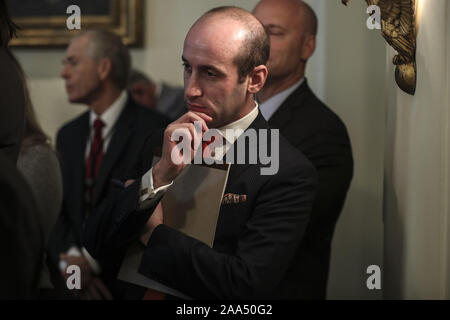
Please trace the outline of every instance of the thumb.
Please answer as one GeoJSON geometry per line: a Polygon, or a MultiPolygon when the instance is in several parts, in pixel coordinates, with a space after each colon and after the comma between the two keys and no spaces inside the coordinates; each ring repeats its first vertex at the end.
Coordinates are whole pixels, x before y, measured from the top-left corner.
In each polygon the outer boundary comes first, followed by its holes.
{"type": "Polygon", "coordinates": [[[131,179],[129,181],[128,179],[125,183],[125,187],[127,187],[135,182],[135,180],[131,179]]]}

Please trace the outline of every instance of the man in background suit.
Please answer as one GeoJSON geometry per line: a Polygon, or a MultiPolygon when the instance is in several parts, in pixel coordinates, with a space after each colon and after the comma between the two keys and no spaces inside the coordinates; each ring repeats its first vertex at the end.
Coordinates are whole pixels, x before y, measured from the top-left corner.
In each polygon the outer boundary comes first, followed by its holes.
{"type": "Polygon", "coordinates": [[[105,31],[88,31],[72,39],[63,62],[64,66],[61,76],[64,78],[69,101],[73,103],[81,103],[87,105],[89,110],[62,127],[57,134],[57,149],[60,155],[64,190],[63,205],[61,213],[49,239],[49,256],[54,266],[59,265],[60,269],[66,277],[65,268],[69,265],[79,265],[83,273],[82,282],[84,298],[102,298],[111,297],[108,288],[114,291],[115,282],[102,272],[102,267],[86,252],[81,243],[81,237],[86,217],[95,214],[93,208],[102,202],[112,179],[121,179],[134,164],[137,151],[141,149],[144,140],[154,129],[165,127],[168,119],[156,112],[138,105],[128,96],[126,89],[131,62],[128,50],[122,43],[120,37],[105,31]],[[106,280],[106,287],[102,280],[106,280]]]}
{"type": "Polygon", "coordinates": [[[253,12],[266,28],[271,40],[271,53],[268,63],[269,75],[265,86],[258,95],[261,113],[273,128],[279,128],[281,133],[291,144],[304,153],[313,164],[318,172],[319,188],[305,236],[298,249],[296,263],[292,264],[289,272],[294,280],[286,285],[284,289],[286,295],[292,298],[309,299],[325,299],[330,259],[332,238],[335,226],[343,206],[353,173],[353,161],[350,140],[345,126],[338,116],[320,101],[309,88],[305,75],[306,61],[313,55],[316,43],[317,23],[316,15],[309,5],[299,0],[263,0],[258,3],[253,12]]]}
{"type": "Polygon", "coordinates": [[[148,77],[144,74],[136,70],[132,70],[128,86],[129,91],[135,101],[144,106],[158,111],[173,120],[177,119],[182,115],[188,111],[185,105],[183,88],[170,86],[164,83],[160,84],[155,83],[148,77]]]}
{"type": "MultiPolygon", "coordinates": [[[[193,298],[216,299],[286,298],[280,290],[290,279],[287,272],[306,226],[315,195],[316,177],[313,167],[303,154],[294,148],[284,139],[271,130],[259,112],[254,96],[264,85],[267,75],[266,63],[270,52],[269,39],[262,25],[247,11],[234,7],[220,7],[207,12],[192,26],[185,40],[182,58],[184,65],[185,100],[190,111],[167,127],[162,141],[150,139],[144,149],[140,179],[127,182],[124,187],[117,187],[106,205],[98,214],[89,218],[85,231],[85,247],[98,261],[109,261],[122,248],[139,239],[146,246],[139,270],[141,274],[174,288],[193,298]],[[211,154],[218,162],[225,156],[234,155],[227,182],[224,199],[220,208],[213,248],[171,228],[164,224],[162,208],[158,203],[175,178],[182,172],[186,165],[177,161],[177,143],[171,134],[184,132],[183,142],[188,141],[186,154],[192,159],[195,152],[205,152],[200,142],[210,128],[217,128],[215,141],[224,141],[224,148],[210,143],[211,154]],[[255,164],[249,161],[250,155],[258,155],[265,146],[279,162],[272,172],[264,172],[267,166],[259,157],[255,164]],[[161,160],[152,167],[152,142],[163,144],[161,160]],[[268,140],[250,143],[246,137],[254,132],[260,140],[259,134],[268,132],[268,140]],[[227,129],[243,130],[234,137],[224,134],[227,129]],[[243,142],[246,151],[243,155],[239,147],[243,142]],[[237,158],[244,159],[244,163],[236,163],[237,158]],[[195,121],[201,130],[194,130],[195,121]]],[[[155,297],[155,293],[148,290],[146,296],[155,297]]]]}
{"type": "Polygon", "coordinates": [[[23,73],[17,61],[8,48],[8,44],[10,40],[15,34],[16,27],[10,17],[8,9],[4,0],[0,0],[0,153],[6,156],[14,162],[17,161],[25,125],[25,104],[24,81],[23,73]]]}

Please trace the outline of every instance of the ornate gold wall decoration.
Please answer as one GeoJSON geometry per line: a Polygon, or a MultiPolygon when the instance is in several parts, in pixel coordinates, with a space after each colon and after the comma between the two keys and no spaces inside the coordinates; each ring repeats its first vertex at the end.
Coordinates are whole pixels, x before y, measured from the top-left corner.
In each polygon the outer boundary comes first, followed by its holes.
{"type": "MultiPolygon", "coordinates": [[[[416,88],[416,63],[415,59],[416,43],[415,0],[365,0],[369,6],[374,5],[379,6],[381,13],[381,27],[383,36],[390,46],[394,48],[399,53],[393,58],[393,63],[396,67],[395,78],[398,85],[402,90],[409,94],[414,95],[416,88]]],[[[342,0],[342,3],[346,5],[351,0],[342,0]]]]}

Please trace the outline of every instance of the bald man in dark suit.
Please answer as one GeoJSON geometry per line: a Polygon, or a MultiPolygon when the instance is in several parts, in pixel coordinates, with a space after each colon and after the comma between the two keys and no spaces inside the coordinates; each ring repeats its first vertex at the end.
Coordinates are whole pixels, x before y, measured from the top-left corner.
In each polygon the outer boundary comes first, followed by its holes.
{"type": "Polygon", "coordinates": [[[318,192],[304,238],[297,250],[296,256],[288,272],[293,280],[285,285],[283,289],[286,295],[294,299],[325,299],[330,261],[332,239],[336,223],[341,213],[353,174],[353,160],[350,140],[345,125],[337,115],[314,95],[305,76],[306,63],[316,49],[317,18],[311,7],[301,0],[263,0],[258,3],[253,12],[266,28],[271,39],[271,52],[268,64],[269,74],[266,84],[258,95],[261,112],[272,127],[280,129],[282,135],[308,158],[317,170],[319,183],[318,192]]]}

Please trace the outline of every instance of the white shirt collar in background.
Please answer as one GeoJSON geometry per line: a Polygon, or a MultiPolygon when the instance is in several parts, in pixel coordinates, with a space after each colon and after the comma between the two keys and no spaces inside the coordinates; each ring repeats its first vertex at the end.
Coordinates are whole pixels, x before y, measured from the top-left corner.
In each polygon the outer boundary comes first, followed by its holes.
{"type": "MultiPolygon", "coordinates": [[[[112,130],[124,108],[126,104],[128,99],[128,95],[126,91],[127,90],[123,90],[120,95],[106,111],[101,115],[99,117],[105,125],[102,130],[102,134],[104,141],[104,152],[106,152],[108,146],[112,135],[112,130]]],[[[88,156],[90,151],[90,147],[94,132],[93,127],[94,121],[98,118],[97,114],[92,110],[90,113],[90,137],[86,147],[86,159],[88,156]]]]}
{"type": "Polygon", "coordinates": [[[260,110],[263,117],[268,121],[286,99],[303,83],[305,78],[301,78],[299,81],[292,86],[277,94],[273,96],[266,101],[264,103],[260,104],[260,110]]]}

